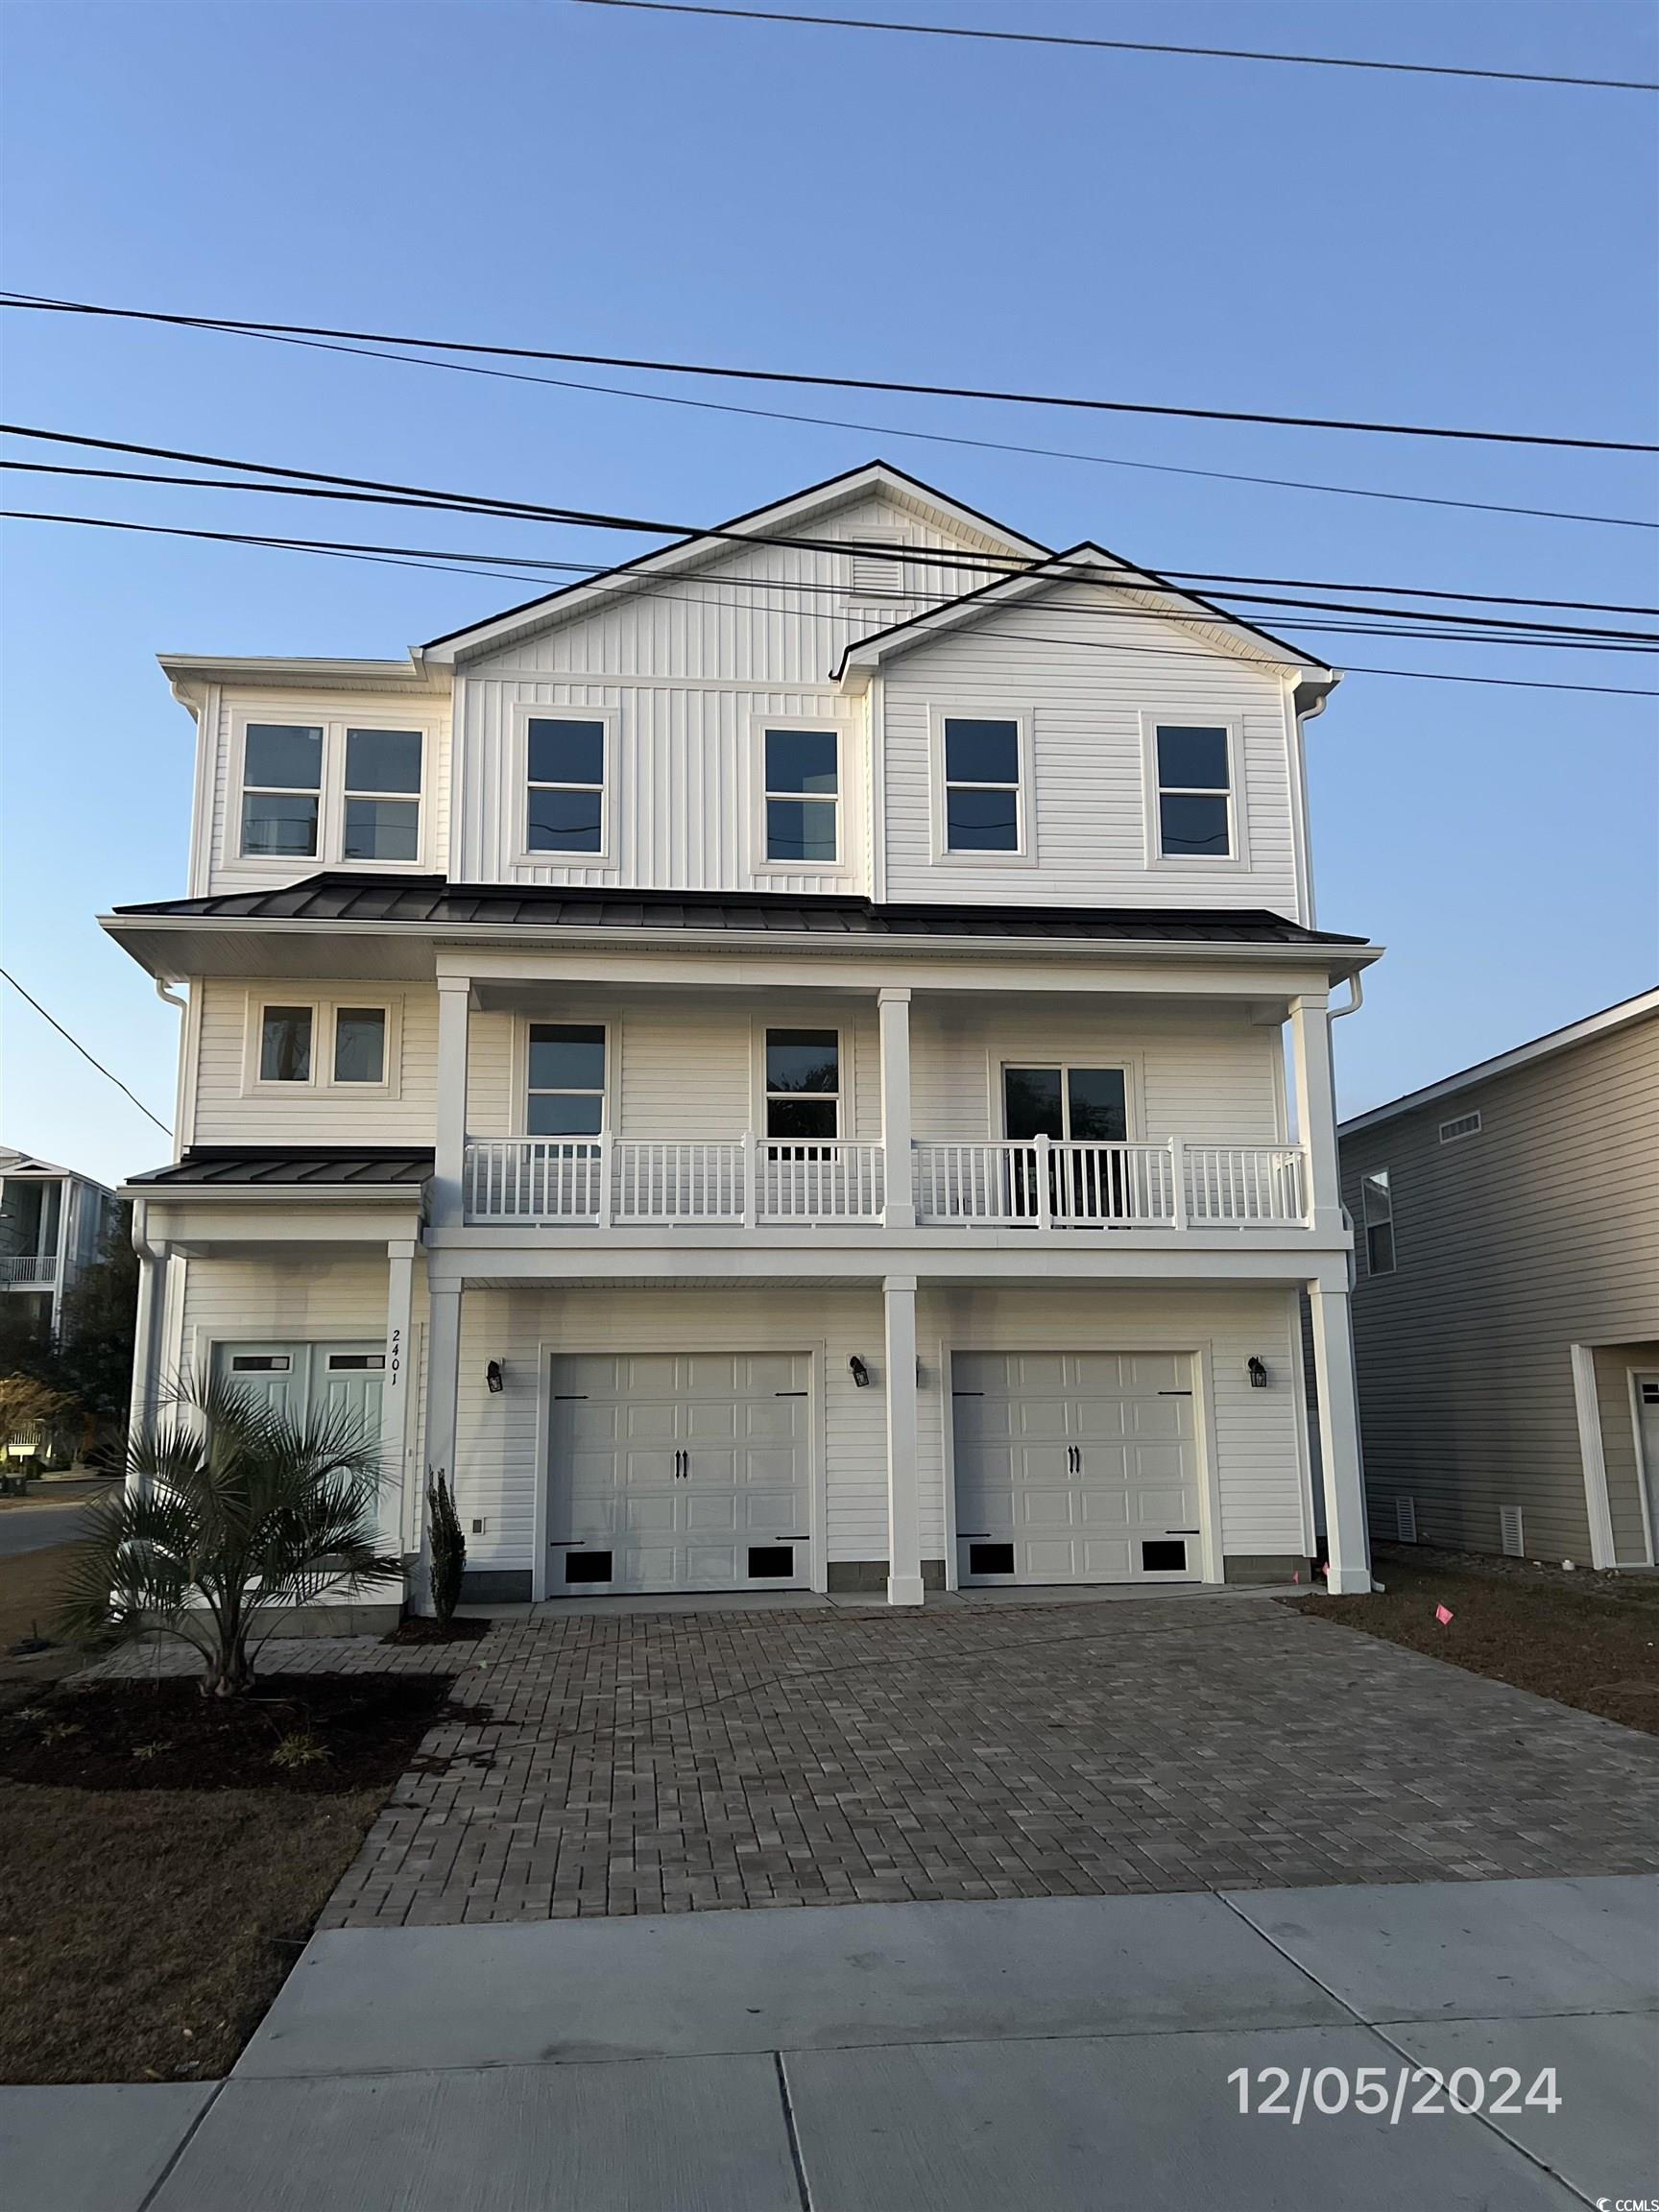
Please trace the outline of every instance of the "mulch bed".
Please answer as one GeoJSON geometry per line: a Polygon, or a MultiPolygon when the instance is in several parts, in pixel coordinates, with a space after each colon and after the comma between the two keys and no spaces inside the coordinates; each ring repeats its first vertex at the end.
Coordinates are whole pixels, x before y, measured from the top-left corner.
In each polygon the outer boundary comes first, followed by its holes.
{"type": "Polygon", "coordinates": [[[59,1687],[0,1716],[0,1776],[12,1782],[100,1791],[257,1790],[314,1795],[389,1789],[408,1765],[423,1734],[445,1711],[452,1678],[439,1674],[286,1675],[260,1675],[248,1695],[225,1700],[203,1697],[194,1677],[94,1682],[59,1687]]]}
{"type": "Polygon", "coordinates": [[[1405,1556],[1397,1550],[1376,1563],[1386,1591],[1362,1598],[1331,1598],[1320,1594],[1280,1600],[1306,1614],[1333,1621],[1633,1728],[1659,1735],[1659,1607],[1631,1598],[1629,1586],[1604,1587],[1601,1577],[1578,1579],[1554,1572],[1494,1573],[1484,1561],[1479,1568],[1405,1556]],[[1441,1605],[1454,1617],[1442,1624],[1435,1615],[1441,1605]]]}
{"type": "Polygon", "coordinates": [[[380,1639],[381,1644],[397,1647],[421,1647],[440,1644],[467,1644],[481,1640],[494,1624],[491,1619],[474,1617],[453,1618],[445,1624],[428,1617],[409,1616],[380,1639]]]}

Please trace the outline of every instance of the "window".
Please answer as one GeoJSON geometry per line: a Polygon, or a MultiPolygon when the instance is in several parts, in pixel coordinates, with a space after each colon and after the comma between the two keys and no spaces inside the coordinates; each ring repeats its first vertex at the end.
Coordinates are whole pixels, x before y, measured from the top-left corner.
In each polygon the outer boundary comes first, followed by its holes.
{"type": "Polygon", "coordinates": [[[1127,1137],[1126,1073],[1122,1068],[1008,1068],[1003,1070],[1005,1134],[1009,1140],[1029,1141],[1039,1136],[1078,1142],[1118,1142],[1127,1137]]]}
{"type": "Polygon", "coordinates": [[[1444,1145],[1479,1133],[1481,1128],[1481,1116],[1477,1110],[1440,1124],[1438,1133],[1439,1142],[1444,1145]]]}
{"type": "Polygon", "coordinates": [[[1157,848],[1160,857],[1230,859],[1234,854],[1230,732],[1226,727],[1159,724],[1154,733],[1157,792],[1157,848]]]}
{"type": "Polygon", "coordinates": [[[779,1140],[834,1140],[839,1134],[840,1094],[839,1036],[834,1030],[768,1029],[765,1039],[765,1102],[767,1138],[779,1140]]]}
{"type": "Polygon", "coordinates": [[[994,720],[946,716],[943,723],[944,784],[944,850],[949,853],[1021,853],[1023,849],[1023,804],[1019,723],[1015,720],[994,720]]]}
{"type": "Polygon", "coordinates": [[[606,1034],[603,1025],[532,1023],[529,1027],[527,1133],[534,1136],[597,1136],[603,1127],[606,1068],[606,1034]]]}
{"type": "Polygon", "coordinates": [[[1389,1171],[1383,1168],[1367,1172],[1361,1180],[1361,1198],[1367,1274],[1374,1276],[1394,1272],[1395,1253],[1392,1203],[1389,1171]]]}
{"type": "Polygon", "coordinates": [[[337,1084],[379,1085],[385,1081],[387,1015],[385,1008],[341,1006],[336,1010],[334,1030],[333,1081],[337,1084]]]}
{"type": "Polygon", "coordinates": [[[527,805],[526,850],[531,853],[602,854],[604,847],[604,803],[606,727],[604,720],[532,715],[526,722],[527,805]]]}
{"type": "Polygon", "coordinates": [[[323,728],[250,722],[245,729],[244,745],[241,850],[245,856],[315,856],[319,849],[319,819],[324,742],[323,728]]]}
{"type": "Polygon", "coordinates": [[[259,1078],[261,1082],[310,1083],[314,1011],[310,1006],[267,1005],[262,1010],[259,1057],[259,1078]]]}
{"type": "Polygon", "coordinates": [[[765,857],[772,862],[833,866],[839,858],[839,736],[834,730],[768,729],[763,733],[765,832],[765,857]]]}
{"type": "Polygon", "coordinates": [[[343,856],[346,860],[416,861],[420,855],[420,795],[421,787],[422,737],[420,731],[349,728],[346,733],[343,856]]]}

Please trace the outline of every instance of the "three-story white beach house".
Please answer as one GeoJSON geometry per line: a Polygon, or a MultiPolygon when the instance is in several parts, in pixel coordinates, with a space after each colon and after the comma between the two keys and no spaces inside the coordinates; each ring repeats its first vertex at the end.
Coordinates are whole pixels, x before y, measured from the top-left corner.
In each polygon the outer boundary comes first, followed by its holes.
{"type": "Polygon", "coordinates": [[[1348,1314],[1351,1238],[1338,1197],[1329,1025],[1374,949],[1314,926],[1302,733],[1337,679],[1319,661],[1090,543],[1057,554],[878,462],[391,661],[164,659],[199,731],[189,895],[115,911],[104,926],[184,1005],[178,1162],[132,1181],[143,1274],[137,1411],[178,1373],[212,1371],[298,1406],[332,1397],[371,1409],[387,1439],[387,1527],[418,1558],[426,1469],[450,1470],[469,1544],[469,1595],[497,1601],[637,1592],[830,1590],[915,1604],[940,1587],[1288,1579],[1317,1542],[1297,1298],[1310,1297],[1331,1588],[1368,1588],[1348,1314]]]}

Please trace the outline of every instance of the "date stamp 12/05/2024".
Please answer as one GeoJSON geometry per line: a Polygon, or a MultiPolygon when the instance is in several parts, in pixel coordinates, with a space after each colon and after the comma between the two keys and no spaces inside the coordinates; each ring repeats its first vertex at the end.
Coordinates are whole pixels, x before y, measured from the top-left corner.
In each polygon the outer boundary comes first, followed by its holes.
{"type": "Polygon", "coordinates": [[[1528,2085],[1521,2071],[1503,2065],[1485,2072],[1468,2065],[1446,2073],[1430,2065],[1303,2068],[1296,2071],[1271,2065],[1256,2068],[1238,2067],[1225,2078],[1237,2091],[1240,2114],[1286,2119],[1296,2126],[1312,2117],[1331,2117],[1350,2110],[1369,2116],[1386,2115],[1391,2126],[1418,2116],[1464,2115],[1519,2116],[1528,2109],[1552,2114],[1562,2107],[1554,2067],[1542,2068],[1528,2085]]]}

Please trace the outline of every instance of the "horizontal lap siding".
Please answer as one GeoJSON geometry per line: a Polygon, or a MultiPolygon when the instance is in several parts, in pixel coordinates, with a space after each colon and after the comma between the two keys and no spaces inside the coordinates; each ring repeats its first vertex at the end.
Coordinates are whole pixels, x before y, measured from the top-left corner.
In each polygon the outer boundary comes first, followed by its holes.
{"type": "MultiPolygon", "coordinates": [[[[1398,1265],[1394,1274],[1368,1280],[1362,1257],[1354,1305],[1367,1488],[1378,1532],[1392,1534],[1394,1497],[1415,1497],[1419,1534],[1427,1541],[1498,1550],[1502,1505],[1521,1505],[1530,1553],[1588,1560],[1589,1528],[1570,1353],[1573,1342],[1641,1342],[1659,1336],[1659,1021],[1648,1020],[1473,1087],[1342,1141],[1344,1200],[1360,1222],[1362,1173],[1386,1166],[1392,1183],[1398,1265]],[[1479,1110],[1480,1133],[1442,1146],[1439,1124],[1479,1110]]],[[[1626,1498],[1614,1506],[1623,1558],[1639,1507],[1626,1498]]]]}
{"type": "Polygon", "coordinates": [[[187,1261],[183,1313],[185,1358],[194,1361],[199,1337],[215,1342],[292,1338],[298,1341],[384,1337],[388,1311],[388,1264],[385,1257],[359,1257],[337,1248],[318,1250],[308,1259],[236,1260],[198,1257],[187,1261]]]}
{"type": "Polygon", "coordinates": [[[1265,907],[1294,917],[1297,907],[1286,710],[1278,675],[1208,647],[1190,626],[1117,613],[1105,592],[1064,591],[895,659],[884,674],[884,751],[888,899],[990,899],[1005,902],[1222,908],[1265,907]],[[1031,716],[1036,850],[1034,865],[935,863],[931,852],[930,707],[1031,716]],[[1224,716],[1242,720],[1249,869],[1147,868],[1142,713],[1181,722],[1224,716]]]}
{"type": "Polygon", "coordinates": [[[959,1007],[919,998],[912,1007],[913,1124],[917,1141],[980,1141],[1003,1134],[999,1070],[1005,1066],[1110,1065],[1126,1062],[1131,1069],[1131,1134],[1154,1142],[1176,1136],[1198,1142],[1269,1144],[1282,1142],[1279,1031],[1250,1024],[1242,1010],[1162,1008],[1137,1003],[1111,1008],[1060,999],[1050,1003],[983,999],[959,1007]]]}
{"type": "Polygon", "coordinates": [[[197,1144],[265,1143],[311,1145],[336,1142],[429,1145],[433,1140],[436,1106],[437,994],[432,988],[413,985],[391,989],[359,980],[272,982],[250,987],[238,981],[208,977],[196,983],[202,1006],[198,1058],[194,1141],[197,1144]],[[397,1096],[319,1081],[285,1093],[263,1088],[243,1095],[250,1007],[255,1024],[262,1005],[321,1002],[325,1012],[313,1040],[313,1065],[321,1076],[328,1074],[329,1003],[374,1005],[395,1002],[401,1008],[397,1096]]]}

